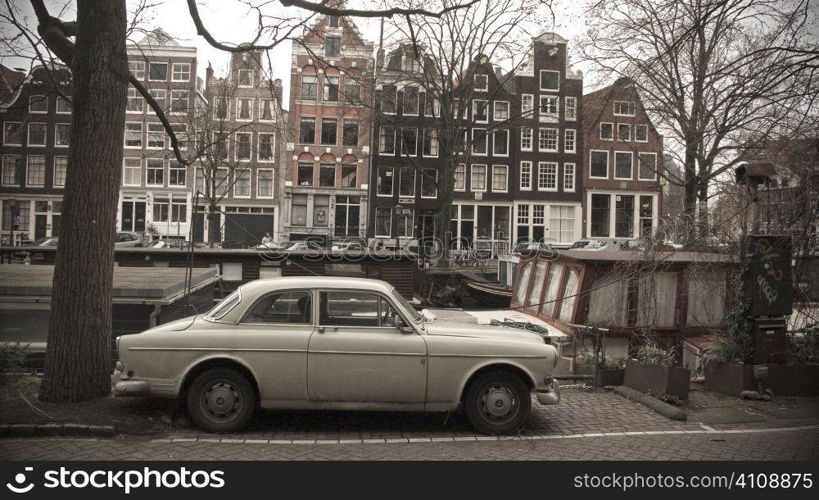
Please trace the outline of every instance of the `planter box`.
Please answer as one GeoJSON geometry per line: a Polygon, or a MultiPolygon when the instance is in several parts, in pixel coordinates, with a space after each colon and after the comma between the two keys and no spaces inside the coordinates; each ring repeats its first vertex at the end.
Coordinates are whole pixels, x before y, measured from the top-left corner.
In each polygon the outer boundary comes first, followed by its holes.
{"type": "Polygon", "coordinates": [[[682,367],[669,367],[651,364],[645,364],[632,360],[627,360],[627,365],[625,370],[624,385],[644,393],[651,393],[656,396],[665,395],[673,396],[682,401],[688,400],[690,377],[690,370],[682,367]]]}
{"type": "Polygon", "coordinates": [[[594,385],[598,387],[623,385],[625,372],[625,369],[611,368],[596,368],[594,374],[594,385]]]}
{"type": "Polygon", "coordinates": [[[744,390],[756,390],[757,386],[753,374],[753,369],[752,365],[747,365],[719,362],[710,362],[704,366],[705,384],[705,389],[725,394],[739,397],[744,390]]]}

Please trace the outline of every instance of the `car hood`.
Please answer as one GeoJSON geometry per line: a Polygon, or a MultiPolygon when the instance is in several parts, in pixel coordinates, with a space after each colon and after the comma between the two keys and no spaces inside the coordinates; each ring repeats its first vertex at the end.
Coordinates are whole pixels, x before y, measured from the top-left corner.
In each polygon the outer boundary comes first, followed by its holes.
{"type": "Polygon", "coordinates": [[[164,323],[148,330],[142,333],[174,332],[186,330],[192,326],[197,319],[201,317],[201,315],[194,315],[196,316],[191,316],[164,323]]]}
{"type": "Polygon", "coordinates": [[[451,336],[464,337],[531,342],[543,344],[543,337],[535,333],[519,329],[505,327],[437,320],[426,324],[426,331],[428,335],[437,336],[451,336]]]}

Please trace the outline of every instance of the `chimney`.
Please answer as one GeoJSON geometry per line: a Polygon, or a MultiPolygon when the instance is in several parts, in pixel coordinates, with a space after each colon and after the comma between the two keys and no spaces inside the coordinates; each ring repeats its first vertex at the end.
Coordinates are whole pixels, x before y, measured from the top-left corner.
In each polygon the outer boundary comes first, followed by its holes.
{"type": "Polygon", "coordinates": [[[212,67],[210,61],[208,61],[208,65],[206,71],[206,84],[209,88],[210,87],[214,72],[212,67]]]}

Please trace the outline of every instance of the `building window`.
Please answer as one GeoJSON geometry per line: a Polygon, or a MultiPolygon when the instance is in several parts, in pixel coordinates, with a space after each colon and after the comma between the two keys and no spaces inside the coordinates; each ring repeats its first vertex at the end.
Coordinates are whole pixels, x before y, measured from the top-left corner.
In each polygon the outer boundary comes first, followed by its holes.
{"type": "Polygon", "coordinates": [[[379,153],[382,155],[395,155],[395,133],[396,135],[395,127],[391,126],[381,126],[379,136],[379,153]]]}
{"type": "Polygon", "coordinates": [[[488,75],[482,74],[475,74],[474,77],[474,91],[488,91],[488,75]]]}
{"type": "Polygon", "coordinates": [[[533,116],[534,102],[534,96],[530,94],[523,94],[521,101],[521,114],[523,118],[529,118],[533,116]]]}
{"type": "Polygon", "coordinates": [[[275,141],[274,133],[259,133],[258,135],[258,160],[264,162],[269,162],[274,161],[275,141]]]}
{"type": "Polygon", "coordinates": [[[66,174],[67,170],[68,158],[63,156],[59,156],[54,158],[54,187],[64,187],[65,185],[66,174]]]}
{"type": "Polygon", "coordinates": [[[37,187],[42,187],[45,183],[45,156],[27,156],[27,165],[26,186],[37,187]]]}
{"type": "Polygon", "coordinates": [[[531,190],[532,163],[531,161],[522,161],[520,164],[520,190],[531,190]]]}
{"type": "Polygon", "coordinates": [[[72,110],[71,103],[66,99],[60,96],[56,96],[56,114],[71,114],[72,110]]]}
{"type": "Polygon", "coordinates": [[[394,171],[394,167],[378,167],[377,186],[377,196],[393,196],[394,171]]]}
{"type": "Polygon", "coordinates": [[[154,199],[153,206],[153,218],[152,216],[154,222],[168,222],[169,218],[168,210],[169,206],[169,198],[165,195],[161,197],[157,195],[154,199]]]}
{"type": "Polygon", "coordinates": [[[304,227],[306,226],[307,216],[307,208],[308,196],[305,194],[293,194],[292,198],[291,225],[304,227]]]}
{"type": "Polygon", "coordinates": [[[396,237],[401,238],[409,238],[413,237],[414,231],[414,209],[403,209],[401,213],[397,217],[397,230],[396,237]]]}
{"type": "Polygon", "coordinates": [[[21,122],[5,122],[3,130],[3,143],[6,145],[22,145],[22,134],[23,128],[21,122]]]}
{"type": "Polygon", "coordinates": [[[608,178],[608,151],[596,151],[592,150],[590,153],[590,177],[595,178],[608,178]]]}
{"type": "Polygon", "coordinates": [[[357,165],[353,164],[346,164],[342,165],[341,174],[341,187],[353,188],[357,187],[357,165]]]}
{"type": "Polygon", "coordinates": [[[603,122],[600,125],[600,139],[610,141],[614,139],[613,134],[613,123],[603,122]]]}
{"type": "Polygon", "coordinates": [[[19,186],[20,163],[23,159],[19,156],[7,155],[3,155],[2,172],[2,186],[19,186]]]}
{"type": "Polygon", "coordinates": [[[30,95],[29,98],[29,113],[48,113],[48,96],[42,95],[30,95]]]}
{"type": "Polygon", "coordinates": [[[126,122],[125,127],[125,148],[142,148],[143,144],[143,124],[140,122],[126,122]]]}
{"type": "Polygon", "coordinates": [[[559,114],[559,98],[556,96],[540,96],[540,109],[539,113],[541,119],[548,118],[557,119],[559,114]]]}
{"type": "Polygon", "coordinates": [[[551,191],[557,191],[557,174],[558,164],[553,162],[538,162],[538,190],[551,191]]]}
{"type": "Polygon", "coordinates": [[[215,186],[214,186],[216,195],[222,197],[226,197],[230,186],[229,177],[229,168],[217,168],[214,181],[215,186]]]}
{"type": "Polygon", "coordinates": [[[167,71],[168,67],[167,63],[149,63],[149,81],[167,81],[167,71]]]}
{"type": "Polygon", "coordinates": [[[46,146],[47,128],[47,123],[28,123],[28,146],[46,146]]]}
{"type": "Polygon", "coordinates": [[[575,171],[576,167],[575,163],[564,163],[564,174],[563,178],[564,180],[563,191],[568,192],[575,192],[575,171]]]}
{"type": "Polygon", "coordinates": [[[123,183],[124,186],[141,186],[141,158],[124,158],[123,183]]]}
{"type": "Polygon", "coordinates": [[[417,116],[419,111],[419,91],[417,87],[405,87],[403,93],[403,114],[406,115],[417,116]]]}
{"type": "Polygon", "coordinates": [[[314,75],[302,75],[301,90],[301,99],[315,101],[317,98],[317,77],[314,75]]]}
{"type": "Polygon", "coordinates": [[[439,148],[438,129],[436,128],[424,128],[423,147],[423,156],[428,157],[438,157],[439,148]]]}
{"type": "Polygon", "coordinates": [[[549,91],[559,91],[560,75],[559,71],[547,70],[540,70],[540,90],[549,91]]]}
{"type": "Polygon", "coordinates": [[[147,148],[152,149],[165,149],[165,138],[166,136],[164,126],[160,122],[147,123],[147,148]]]}
{"type": "Polygon", "coordinates": [[[151,186],[164,186],[164,161],[161,159],[148,158],[147,161],[147,170],[146,185],[151,186]]]}
{"type": "Polygon", "coordinates": [[[274,186],[273,179],[273,170],[269,169],[257,169],[257,197],[262,198],[272,198],[274,195],[273,190],[274,186]]]}
{"type": "Polygon", "coordinates": [[[631,238],[634,234],[634,195],[615,195],[615,208],[616,212],[615,223],[615,237],[631,238]]]}
{"type": "Polygon", "coordinates": [[[340,81],[338,76],[325,76],[324,83],[323,101],[328,102],[339,102],[339,81],[340,81]]]}
{"type": "Polygon", "coordinates": [[[402,129],[401,154],[408,156],[417,156],[417,151],[418,129],[413,127],[411,128],[407,127],[402,129]]]}
{"type": "Polygon", "coordinates": [[[504,121],[509,119],[509,109],[510,105],[508,101],[495,101],[494,106],[493,121],[504,121]]]}
{"type": "Polygon", "coordinates": [[[509,130],[496,130],[493,135],[493,154],[499,156],[509,156],[509,130]]]}
{"type": "Polygon", "coordinates": [[[504,165],[492,165],[492,172],[493,173],[492,180],[492,192],[508,192],[508,166],[504,165]]]}
{"type": "Polygon", "coordinates": [[[259,121],[275,121],[274,99],[268,98],[259,98],[259,121]]]}
{"type": "Polygon", "coordinates": [[[145,61],[129,61],[129,72],[133,75],[135,79],[141,81],[145,79],[145,61]]]}
{"type": "Polygon", "coordinates": [[[54,145],[57,147],[65,147],[69,146],[70,140],[70,131],[71,123],[55,123],[55,138],[54,145]]]}
{"type": "Polygon", "coordinates": [[[162,111],[165,111],[166,107],[166,103],[167,93],[165,89],[160,89],[154,88],[149,90],[149,94],[154,100],[162,111]]]}
{"type": "Polygon", "coordinates": [[[177,82],[186,82],[190,81],[190,63],[174,63],[172,66],[172,81],[177,82]]]}
{"type": "Polygon", "coordinates": [[[299,143],[306,144],[315,144],[315,134],[316,122],[315,118],[302,117],[300,120],[300,128],[299,143]]]}
{"type": "Polygon", "coordinates": [[[614,115],[619,116],[635,116],[635,106],[633,101],[615,101],[613,104],[613,109],[614,115]]]}
{"type": "Polygon", "coordinates": [[[353,106],[361,104],[360,97],[360,86],[358,82],[352,79],[348,76],[345,80],[344,95],[345,104],[353,106]]]}
{"type": "Polygon", "coordinates": [[[406,197],[415,197],[415,190],[416,172],[415,167],[403,167],[400,169],[399,188],[399,196],[406,197]]]}
{"type": "Polygon", "coordinates": [[[626,124],[618,123],[618,140],[627,142],[631,140],[631,128],[630,124],[626,124]]]}
{"type": "Polygon", "coordinates": [[[322,118],[321,141],[321,145],[337,145],[337,119],[322,118]]]}
{"type": "Polygon", "coordinates": [[[335,236],[358,236],[359,232],[360,212],[360,198],[355,196],[347,196],[337,195],[335,198],[335,236]]]}
{"type": "Polygon", "coordinates": [[[530,220],[529,211],[530,206],[525,204],[520,204],[522,205],[518,205],[517,214],[517,224],[528,225],[530,220]]]}
{"type": "Polygon", "coordinates": [[[472,154],[477,155],[485,156],[488,152],[488,135],[485,129],[476,129],[472,129],[472,154]]]}
{"type": "Polygon", "coordinates": [[[436,198],[437,196],[438,170],[426,168],[422,170],[422,175],[421,198],[436,198]]]}
{"type": "Polygon", "coordinates": [[[227,134],[223,134],[214,132],[213,134],[214,138],[213,143],[213,150],[216,157],[224,159],[228,159],[229,155],[229,149],[228,138],[227,134]]]}
{"type": "Polygon", "coordinates": [[[639,180],[656,180],[657,176],[656,153],[639,153],[639,180]]]}
{"type": "Polygon", "coordinates": [[[312,186],[313,184],[314,174],[313,170],[314,168],[313,164],[307,163],[301,163],[298,165],[297,180],[297,184],[300,186],[312,186]]]}
{"type": "Polygon", "coordinates": [[[557,241],[567,243],[575,241],[574,227],[575,225],[575,207],[571,206],[551,205],[549,222],[550,234],[552,238],[556,238],[557,241]]]}
{"type": "Polygon", "coordinates": [[[325,37],[325,48],[324,52],[326,57],[339,57],[341,54],[341,37],[325,37]]]}
{"type": "Polygon", "coordinates": [[[632,179],[632,168],[633,156],[631,152],[615,152],[615,166],[614,179],[623,179],[628,180],[632,179]]]}
{"type": "Polygon", "coordinates": [[[189,90],[171,90],[171,102],[170,113],[187,113],[189,106],[189,90]]]}
{"type": "Polygon", "coordinates": [[[236,135],[236,161],[250,161],[252,158],[251,150],[252,150],[252,132],[238,132],[236,135]]]}
{"type": "Polygon", "coordinates": [[[383,113],[388,114],[393,114],[396,112],[397,104],[397,88],[393,85],[385,85],[382,87],[381,98],[381,109],[383,113]]]}
{"type": "Polygon", "coordinates": [[[565,120],[576,120],[577,116],[577,97],[567,96],[565,98],[565,120]]]}
{"type": "Polygon", "coordinates": [[[358,146],[359,138],[359,123],[356,121],[344,120],[343,124],[342,139],[342,144],[345,146],[358,146]]]}
{"type": "Polygon", "coordinates": [[[591,228],[590,233],[592,237],[609,237],[609,231],[610,195],[606,194],[591,194],[591,228]]]}
{"type": "Polygon", "coordinates": [[[481,192],[486,191],[487,169],[487,165],[473,164],[471,166],[471,191],[476,191],[481,192]]]}
{"type": "Polygon", "coordinates": [[[335,187],[335,166],[332,164],[321,164],[319,170],[319,187],[335,187]]]}
{"type": "Polygon", "coordinates": [[[391,209],[387,207],[376,207],[375,224],[375,237],[391,237],[391,209]]]}
{"type": "Polygon", "coordinates": [[[253,98],[238,98],[237,101],[236,120],[243,121],[250,121],[254,118],[252,118],[253,98]]]}
{"type": "Polygon", "coordinates": [[[245,88],[253,87],[254,83],[254,71],[251,69],[240,69],[238,72],[238,86],[245,88]]]}
{"type": "Polygon", "coordinates": [[[648,142],[647,134],[648,135],[647,125],[635,125],[635,141],[640,142],[648,142]]]}
{"type": "Polygon", "coordinates": [[[425,108],[424,112],[425,116],[430,117],[440,117],[440,102],[438,98],[433,96],[430,91],[425,94],[425,108]]]}
{"type": "Polygon", "coordinates": [[[332,16],[328,16],[328,21],[329,27],[336,28],[340,27],[339,26],[339,16],[335,16],[331,15],[332,16]]]}
{"type": "Polygon", "coordinates": [[[488,123],[488,101],[476,99],[472,101],[472,106],[473,120],[477,123],[488,123]]]}
{"type": "Polygon", "coordinates": [[[533,128],[524,127],[520,129],[521,131],[521,144],[520,146],[522,151],[532,151],[533,147],[533,128]]]}
{"type": "Polygon", "coordinates": [[[653,196],[639,196],[640,203],[639,210],[639,237],[644,238],[651,235],[653,228],[653,196]]]}
{"type": "Polygon", "coordinates": [[[466,168],[465,164],[458,164],[455,169],[454,174],[454,191],[465,191],[465,174],[466,168]]]}
{"type": "Polygon", "coordinates": [[[234,172],[235,179],[234,186],[234,197],[239,198],[249,198],[251,195],[251,173],[250,169],[241,168],[243,169],[235,169],[234,172]]]}
{"type": "Polygon", "coordinates": [[[169,179],[168,186],[179,187],[186,187],[186,174],[187,170],[186,167],[177,161],[171,159],[169,166],[169,179]]]}
{"type": "Polygon", "coordinates": [[[142,113],[144,110],[144,99],[135,88],[131,87],[128,90],[127,100],[126,111],[132,113],[142,113]]]}
{"type": "Polygon", "coordinates": [[[548,152],[558,152],[558,130],[550,128],[539,128],[539,143],[538,150],[548,152]]]}
{"type": "Polygon", "coordinates": [[[564,132],[564,153],[576,153],[576,129],[566,129],[564,132]]]}
{"type": "Polygon", "coordinates": [[[216,97],[214,105],[214,119],[220,120],[224,120],[229,119],[228,113],[229,107],[230,99],[225,97],[216,97]]]}

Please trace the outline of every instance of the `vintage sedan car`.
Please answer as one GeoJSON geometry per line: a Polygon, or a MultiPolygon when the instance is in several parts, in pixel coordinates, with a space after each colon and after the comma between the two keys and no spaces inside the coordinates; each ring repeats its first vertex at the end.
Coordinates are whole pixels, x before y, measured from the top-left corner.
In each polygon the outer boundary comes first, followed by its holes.
{"type": "Polygon", "coordinates": [[[555,348],[535,333],[511,328],[426,320],[389,283],[368,279],[318,276],[263,279],[244,284],[207,313],[174,321],[140,333],[117,337],[119,358],[112,379],[117,395],[149,395],[179,398],[185,403],[194,422],[204,429],[219,432],[239,430],[249,421],[258,405],[264,408],[449,412],[463,404],[474,428],[492,434],[513,432],[523,425],[530,411],[532,391],[541,404],[558,404],[560,387],[551,375],[559,359],[555,348]]]}

